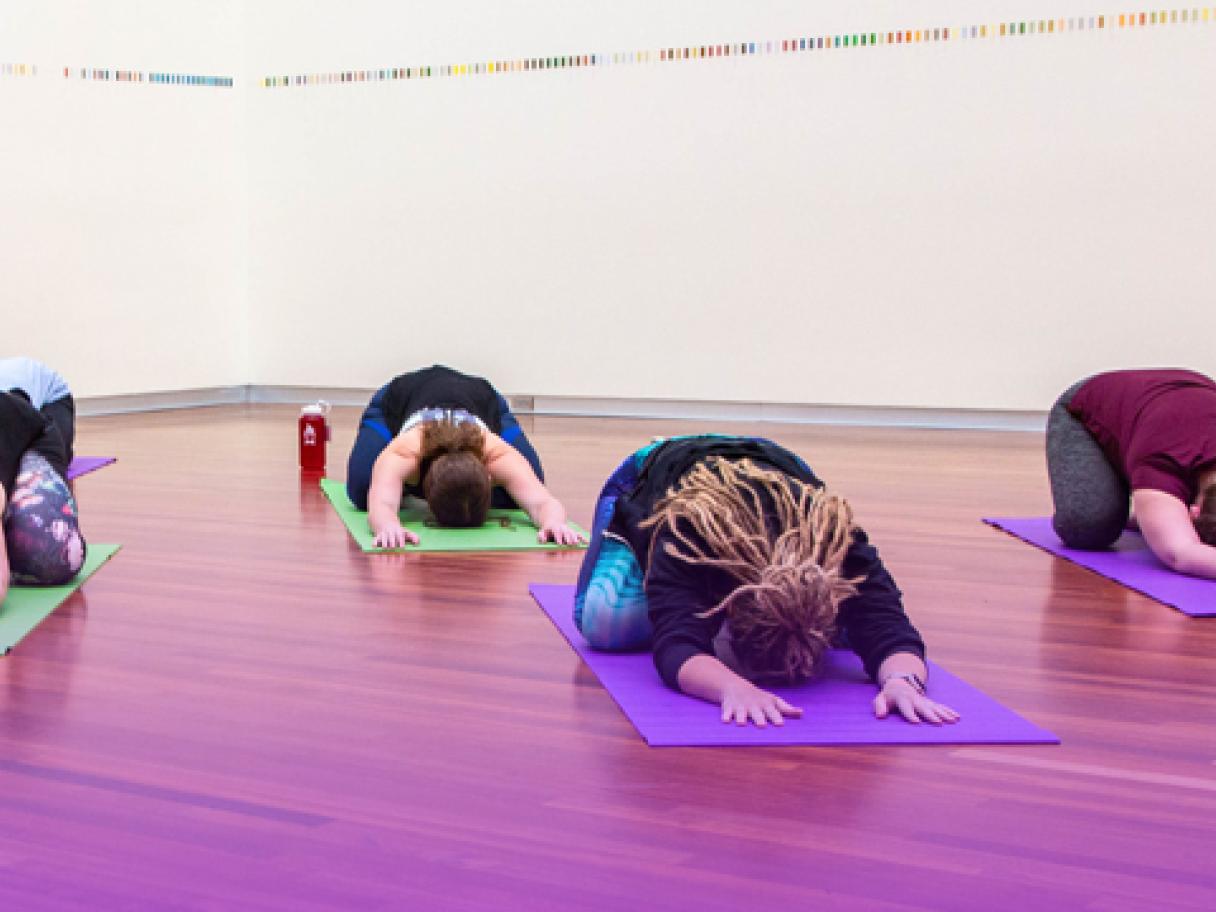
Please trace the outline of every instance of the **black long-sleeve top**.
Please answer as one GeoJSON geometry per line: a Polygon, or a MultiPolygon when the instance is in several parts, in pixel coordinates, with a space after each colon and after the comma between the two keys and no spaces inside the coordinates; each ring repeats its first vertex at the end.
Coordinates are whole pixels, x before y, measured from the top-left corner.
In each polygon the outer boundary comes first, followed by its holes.
{"type": "MultiPolygon", "coordinates": [[[[656,668],[666,684],[678,690],[678,670],[695,654],[714,654],[713,641],[726,619],[720,613],[707,617],[697,616],[715,606],[740,584],[738,580],[720,568],[690,565],[668,554],[665,545],[676,540],[670,529],[640,530],[637,525],[653,511],[654,503],[685,474],[710,455],[730,459],[748,458],[819,488],[824,485],[799,459],[774,443],[746,438],[698,437],[668,441],[649,455],[635,491],[619,500],[609,531],[629,542],[643,570],[648,608],[653,628],[652,649],[656,668]]],[[[872,678],[885,658],[900,651],[924,657],[924,642],[904,611],[900,591],[863,531],[858,529],[844,562],[844,575],[863,578],[856,593],[841,604],[837,620],[838,642],[858,653],[872,678]]]]}
{"type": "Polygon", "coordinates": [[[34,409],[25,396],[16,391],[0,393],[0,483],[4,486],[7,496],[11,497],[22,455],[31,448],[37,449],[49,458],[56,469],[62,472],[66,470],[66,465],[59,466],[58,451],[47,431],[50,423],[38,410],[34,409]]]}

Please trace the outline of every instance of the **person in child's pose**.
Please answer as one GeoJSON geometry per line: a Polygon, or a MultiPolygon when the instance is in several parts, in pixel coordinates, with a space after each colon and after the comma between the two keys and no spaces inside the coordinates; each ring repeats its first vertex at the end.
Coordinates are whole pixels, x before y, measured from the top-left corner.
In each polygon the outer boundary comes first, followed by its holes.
{"type": "Polygon", "coordinates": [[[376,392],[364,413],[348,463],[347,492],[355,506],[366,510],[377,547],[396,548],[418,543],[419,536],[401,526],[398,513],[403,493],[424,497],[438,525],[452,527],[476,527],[484,523],[489,507],[523,508],[538,528],[538,541],[576,546],[583,537],[568,525],[564,507],[545,487],[539,457],[519,426],[506,401],[486,380],[437,365],[399,376],[376,392]]]}
{"type": "Polygon", "coordinates": [[[830,494],[800,458],[771,442],[753,438],[701,436],[660,441],[630,455],[606,484],[597,505],[591,544],[583,563],[576,592],[575,621],[592,647],[605,650],[651,649],[659,675],[671,688],[720,705],[723,722],[779,725],[803,711],[760,686],[766,681],[796,683],[811,677],[828,646],[841,642],[856,652],[879,689],[872,707],[880,719],[895,711],[910,722],[950,723],[959,713],[929,697],[923,640],[905,615],[900,592],[844,500],[830,494]]]}
{"type": "Polygon", "coordinates": [[[85,560],[86,544],[80,532],[76,505],[65,479],[72,452],[74,429],[74,400],[61,376],[45,365],[30,358],[0,358],[0,513],[4,528],[0,540],[0,601],[6,594],[11,581],[26,585],[61,585],[76,575],[85,560]]]}
{"type": "Polygon", "coordinates": [[[54,433],[58,435],[63,451],[64,458],[70,463],[73,457],[75,414],[75,402],[67,382],[61,375],[44,363],[29,357],[0,358],[0,391],[10,391],[22,396],[50,422],[54,433]]]}
{"type": "Polygon", "coordinates": [[[1122,370],[1099,374],[1074,384],[1059,397],[1049,414],[1046,440],[1047,462],[1054,507],[1053,526],[1065,545],[1092,551],[1108,547],[1120,537],[1132,514],[1150,549],[1163,564],[1177,572],[1216,579],[1216,382],[1202,374],[1185,370],[1122,370]]]}

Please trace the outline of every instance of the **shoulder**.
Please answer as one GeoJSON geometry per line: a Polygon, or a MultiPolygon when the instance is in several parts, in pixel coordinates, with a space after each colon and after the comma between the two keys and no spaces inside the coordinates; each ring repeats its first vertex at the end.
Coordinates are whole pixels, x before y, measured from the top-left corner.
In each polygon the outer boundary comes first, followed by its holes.
{"type": "Polygon", "coordinates": [[[34,382],[40,382],[45,384],[62,383],[62,379],[56,371],[46,364],[33,358],[21,356],[0,359],[0,378],[4,378],[5,383],[11,381],[13,385],[22,385],[34,382]]]}
{"type": "Polygon", "coordinates": [[[398,433],[388,445],[388,449],[397,455],[406,458],[418,458],[421,452],[422,438],[422,426],[415,425],[398,433]]]}
{"type": "Polygon", "coordinates": [[[484,443],[487,461],[507,455],[516,451],[497,434],[487,428],[483,425],[484,443]]]}
{"type": "Polygon", "coordinates": [[[515,480],[530,480],[535,478],[535,473],[525,458],[513,447],[492,431],[483,427],[484,439],[484,457],[485,463],[496,483],[505,484],[515,480]]]}

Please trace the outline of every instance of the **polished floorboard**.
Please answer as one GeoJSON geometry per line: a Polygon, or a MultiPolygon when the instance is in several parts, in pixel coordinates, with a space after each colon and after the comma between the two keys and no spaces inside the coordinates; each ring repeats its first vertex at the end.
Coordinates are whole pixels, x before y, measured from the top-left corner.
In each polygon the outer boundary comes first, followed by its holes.
{"type": "MultiPolygon", "coordinates": [[[[123,551],[0,663],[0,907],[15,909],[789,910],[1211,910],[1216,902],[1216,619],[1193,619],[981,525],[980,516],[1045,513],[1049,508],[1039,434],[558,418],[524,419],[557,494],[586,525],[599,484],[622,457],[653,435],[718,429],[771,436],[802,454],[832,487],[849,498],[905,593],[906,604],[936,660],[1063,739],[1061,746],[649,749],[527,595],[528,582],[572,583],[579,554],[362,555],[320,493],[295,467],[295,408],[237,406],[81,419],[77,451],[120,461],[76,483],[88,538],[123,543],[123,551]]],[[[341,478],[359,411],[335,409],[329,473],[341,478]]]]}

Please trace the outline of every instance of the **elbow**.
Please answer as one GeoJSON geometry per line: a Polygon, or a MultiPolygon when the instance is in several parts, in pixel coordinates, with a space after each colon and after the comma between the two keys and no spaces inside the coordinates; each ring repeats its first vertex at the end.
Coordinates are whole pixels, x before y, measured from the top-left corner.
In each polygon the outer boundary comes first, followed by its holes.
{"type": "Polygon", "coordinates": [[[1172,571],[1180,574],[1201,577],[1208,577],[1212,575],[1212,564],[1206,552],[1206,546],[1201,546],[1197,548],[1165,548],[1157,555],[1162,564],[1172,571]]]}
{"type": "Polygon", "coordinates": [[[1183,573],[1187,572],[1186,568],[1187,562],[1184,556],[1176,549],[1163,549],[1157,556],[1161,563],[1174,572],[1183,573]]]}
{"type": "Polygon", "coordinates": [[[1192,559],[1189,555],[1183,554],[1173,556],[1172,560],[1165,561],[1167,567],[1176,573],[1200,577],[1208,576],[1210,573],[1204,561],[1192,559]]]}
{"type": "Polygon", "coordinates": [[[1155,555],[1161,564],[1173,571],[1181,573],[1189,572],[1187,568],[1193,563],[1193,549],[1188,547],[1186,542],[1171,538],[1164,541],[1148,541],[1150,549],[1155,555]]]}

